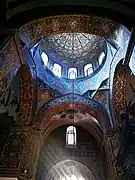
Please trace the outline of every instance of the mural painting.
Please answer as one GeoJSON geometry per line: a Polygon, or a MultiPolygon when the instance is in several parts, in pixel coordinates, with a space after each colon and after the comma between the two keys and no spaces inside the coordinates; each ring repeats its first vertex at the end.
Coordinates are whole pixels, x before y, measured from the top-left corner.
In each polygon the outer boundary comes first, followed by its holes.
{"type": "Polygon", "coordinates": [[[0,116],[6,115],[12,117],[13,117],[15,123],[17,120],[17,114],[19,111],[20,94],[20,88],[19,75],[17,74],[14,78],[12,82],[11,83],[11,84],[7,90],[1,98],[0,101],[0,116]]]}

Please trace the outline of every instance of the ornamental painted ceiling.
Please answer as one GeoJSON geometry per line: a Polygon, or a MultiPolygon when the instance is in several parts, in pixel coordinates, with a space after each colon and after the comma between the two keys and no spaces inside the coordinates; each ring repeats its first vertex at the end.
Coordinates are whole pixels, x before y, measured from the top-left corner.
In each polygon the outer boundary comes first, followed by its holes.
{"type": "Polygon", "coordinates": [[[19,28],[19,31],[22,41],[30,48],[41,38],[59,34],[68,33],[83,33],[92,34],[97,36],[106,37],[112,36],[115,34],[114,33],[118,27],[118,24],[113,21],[105,19],[98,17],[83,15],[79,14],[81,15],[69,14],[71,15],[63,15],[46,17],[41,19],[33,20],[35,21],[30,21],[29,23],[25,24],[19,28]]]}
{"type": "Polygon", "coordinates": [[[81,65],[83,66],[89,63],[93,63],[98,56],[102,51],[106,52],[106,39],[115,37],[115,33],[118,28],[118,24],[110,20],[104,19],[98,17],[83,15],[77,15],[71,14],[73,15],[63,15],[48,17],[36,20],[23,25],[19,30],[20,35],[22,40],[28,48],[32,48],[39,40],[43,39],[45,52],[51,57],[53,61],[62,65],[72,66],[76,67],[81,65]]]}
{"type": "Polygon", "coordinates": [[[45,46],[48,46],[48,48],[60,56],[61,58],[62,63],[69,65],[79,65],[84,64],[84,65],[94,60],[96,56],[100,54],[100,52],[104,50],[106,46],[106,42],[104,38],[102,37],[86,33],[60,33],[62,34],[58,34],[50,36],[44,39],[45,46]]]}

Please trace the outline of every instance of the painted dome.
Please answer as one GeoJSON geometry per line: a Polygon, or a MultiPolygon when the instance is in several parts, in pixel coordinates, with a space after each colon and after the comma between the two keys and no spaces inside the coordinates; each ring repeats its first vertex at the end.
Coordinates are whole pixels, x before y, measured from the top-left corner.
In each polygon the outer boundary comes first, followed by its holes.
{"type": "Polygon", "coordinates": [[[95,56],[103,49],[105,45],[105,41],[103,37],[100,37],[95,35],[84,33],[63,33],[61,34],[53,35],[46,38],[46,42],[48,43],[48,47],[60,56],[61,58],[62,63],[69,65],[76,66],[82,64],[84,65],[92,61],[95,56]]]}

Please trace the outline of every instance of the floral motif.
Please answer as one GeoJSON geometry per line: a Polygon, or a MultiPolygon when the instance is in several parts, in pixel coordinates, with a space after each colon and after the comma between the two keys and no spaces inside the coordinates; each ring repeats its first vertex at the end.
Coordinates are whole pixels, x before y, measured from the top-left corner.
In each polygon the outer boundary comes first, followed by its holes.
{"type": "Polygon", "coordinates": [[[100,52],[103,48],[105,44],[105,42],[104,38],[90,34],[82,33],[60,33],[62,34],[53,35],[46,38],[47,42],[44,42],[48,44],[50,49],[51,49],[68,61],[68,64],[81,64],[81,60],[82,62],[86,59],[91,59],[98,53],[96,52],[100,52]]]}
{"type": "Polygon", "coordinates": [[[126,84],[128,72],[128,69],[124,67],[121,67],[117,69],[114,77],[114,81],[113,94],[113,100],[115,101],[113,101],[115,112],[119,111],[121,109],[126,109],[126,84]]]}
{"type": "Polygon", "coordinates": [[[65,33],[69,32],[72,33],[79,32],[97,35],[98,36],[108,36],[114,33],[115,29],[117,28],[117,24],[114,22],[109,20],[105,20],[98,17],[89,16],[85,15],[58,15],[60,16],[56,16],[48,17],[32,21],[22,26],[19,30],[22,40],[24,41],[27,46],[31,46],[35,44],[41,37],[48,36],[55,34],[65,33]],[[103,28],[104,26],[105,28],[105,29],[103,28]]]}

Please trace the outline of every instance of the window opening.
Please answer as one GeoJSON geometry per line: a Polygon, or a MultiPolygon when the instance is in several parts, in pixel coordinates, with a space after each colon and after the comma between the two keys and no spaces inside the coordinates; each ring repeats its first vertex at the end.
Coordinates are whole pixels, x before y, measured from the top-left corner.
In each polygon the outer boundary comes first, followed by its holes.
{"type": "Polygon", "coordinates": [[[76,146],[76,128],[74,126],[70,126],[67,128],[66,135],[66,145],[69,146],[76,146]]]}
{"type": "Polygon", "coordinates": [[[47,68],[48,61],[48,57],[46,53],[44,52],[42,52],[41,56],[45,67],[46,66],[47,68]]]}
{"type": "Polygon", "coordinates": [[[56,76],[61,77],[61,66],[58,64],[54,63],[53,70],[52,71],[56,76]]]}
{"type": "Polygon", "coordinates": [[[77,68],[69,68],[68,73],[68,78],[71,79],[76,79],[77,77],[77,68]]]}
{"type": "Polygon", "coordinates": [[[88,76],[93,73],[93,68],[91,62],[90,64],[86,64],[84,68],[84,72],[85,76],[88,76]]]}

